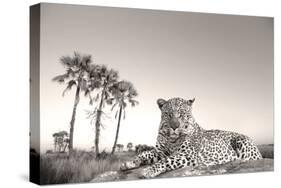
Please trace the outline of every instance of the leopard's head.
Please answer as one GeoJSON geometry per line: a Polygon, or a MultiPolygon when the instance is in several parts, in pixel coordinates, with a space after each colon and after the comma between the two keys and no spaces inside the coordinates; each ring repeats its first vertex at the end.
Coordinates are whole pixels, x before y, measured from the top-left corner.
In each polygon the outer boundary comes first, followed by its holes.
{"type": "Polygon", "coordinates": [[[159,132],[160,133],[171,139],[176,139],[182,135],[184,135],[188,134],[189,130],[189,125],[195,122],[190,122],[188,121],[193,121],[192,114],[192,106],[195,100],[196,99],[187,100],[180,98],[173,98],[168,100],[160,99],[157,100],[157,103],[161,111],[161,120],[159,132]]]}

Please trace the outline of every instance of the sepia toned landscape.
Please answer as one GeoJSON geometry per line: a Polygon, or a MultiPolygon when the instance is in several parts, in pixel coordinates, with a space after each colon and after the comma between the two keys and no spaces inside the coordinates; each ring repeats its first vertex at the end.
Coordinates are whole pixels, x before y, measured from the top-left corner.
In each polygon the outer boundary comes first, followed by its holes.
{"type": "MultiPolygon", "coordinates": [[[[126,145],[118,144],[119,130],[126,117],[125,115],[127,110],[134,107],[140,103],[136,99],[138,94],[133,84],[128,81],[120,80],[118,72],[103,65],[94,65],[90,55],[82,55],[77,52],[72,56],[61,56],[60,62],[66,69],[65,73],[54,77],[51,81],[56,82],[65,87],[62,96],[66,94],[68,90],[75,89],[74,103],[70,121],[69,131],[61,131],[53,133],[53,149],[46,150],[44,154],[39,155],[34,149],[31,149],[31,159],[38,160],[40,157],[40,184],[47,184],[75,183],[88,182],[97,182],[142,179],[141,172],[142,168],[130,170],[125,172],[120,170],[122,164],[133,159],[139,154],[145,151],[153,150],[154,146],[143,145],[130,142],[126,145]],[[90,125],[94,126],[95,137],[94,144],[90,151],[74,149],[73,144],[75,126],[76,112],[81,97],[86,98],[89,102],[90,107],[96,105],[93,111],[85,111],[85,118],[89,119],[90,125]],[[100,129],[104,126],[102,122],[102,118],[110,118],[104,109],[106,106],[114,112],[114,119],[116,119],[116,131],[111,151],[99,150],[100,129]]],[[[256,161],[235,161],[221,165],[216,165],[209,167],[200,167],[192,168],[188,167],[163,174],[158,177],[176,177],[200,175],[208,175],[230,173],[269,171],[273,170],[274,149],[272,144],[270,145],[260,145],[258,147],[264,159],[256,161]]]]}

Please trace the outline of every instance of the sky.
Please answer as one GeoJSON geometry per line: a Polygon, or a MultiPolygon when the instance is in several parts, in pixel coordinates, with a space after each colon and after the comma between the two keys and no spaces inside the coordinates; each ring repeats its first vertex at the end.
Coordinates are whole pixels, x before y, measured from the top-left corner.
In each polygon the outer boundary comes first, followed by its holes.
{"type": "MultiPolygon", "coordinates": [[[[129,143],[155,145],[157,133],[160,122],[160,111],[156,103],[157,98],[169,99],[175,97],[180,97],[186,99],[196,98],[193,108],[193,114],[197,122],[205,129],[218,129],[234,131],[248,135],[258,144],[273,144],[273,18],[267,17],[240,16],[137,9],[133,9],[53,4],[42,4],[41,10],[40,79],[40,119],[41,153],[53,148],[52,133],[64,130],[69,131],[69,124],[73,107],[75,90],[71,91],[62,97],[64,86],[51,81],[54,76],[64,73],[64,68],[59,62],[60,57],[66,55],[73,55],[74,51],[92,55],[94,64],[104,64],[111,68],[118,70],[120,78],[132,82],[138,91],[138,97],[139,105],[133,108],[127,108],[126,119],[121,121],[120,135],[118,142],[125,145],[129,143]]],[[[78,106],[74,132],[74,148],[89,150],[94,144],[94,127],[86,117],[85,110],[90,110],[95,108],[97,104],[90,106],[87,98],[82,97],[78,106]]],[[[101,143],[100,149],[110,150],[113,145],[117,122],[114,118],[115,112],[106,109],[110,118],[105,119],[100,139],[101,143]]]]}

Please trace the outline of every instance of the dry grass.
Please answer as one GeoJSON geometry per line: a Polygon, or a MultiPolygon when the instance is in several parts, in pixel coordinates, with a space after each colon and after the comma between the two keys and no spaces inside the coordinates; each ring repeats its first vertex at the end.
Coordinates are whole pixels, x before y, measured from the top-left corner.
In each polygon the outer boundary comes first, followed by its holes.
{"type": "Polygon", "coordinates": [[[94,153],[90,152],[80,151],[76,151],[69,157],[65,154],[46,154],[41,156],[40,172],[41,178],[40,182],[44,185],[45,184],[51,184],[72,183],[87,182],[89,181],[99,174],[103,173],[107,171],[115,171],[119,169],[121,163],[125,160],[123,157],[119,157],[115,155],[113,156],[108,156],[104,159],[96,160],[94,157],[94,153]]]}

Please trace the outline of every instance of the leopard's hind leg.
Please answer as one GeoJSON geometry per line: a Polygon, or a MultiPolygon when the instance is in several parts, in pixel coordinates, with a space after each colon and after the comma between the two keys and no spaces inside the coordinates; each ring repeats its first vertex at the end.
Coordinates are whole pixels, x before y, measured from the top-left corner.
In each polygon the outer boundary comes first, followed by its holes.
{"type": "Polygon", "coordinates": [[[233,138],[232,137],[231,144],[233,148],[236,152],[238,157],[238,159],[245,160],[255,160],[262,159],[262,156],[258,148],[249,137],[242,135],[240,135],[233,138]]]}

